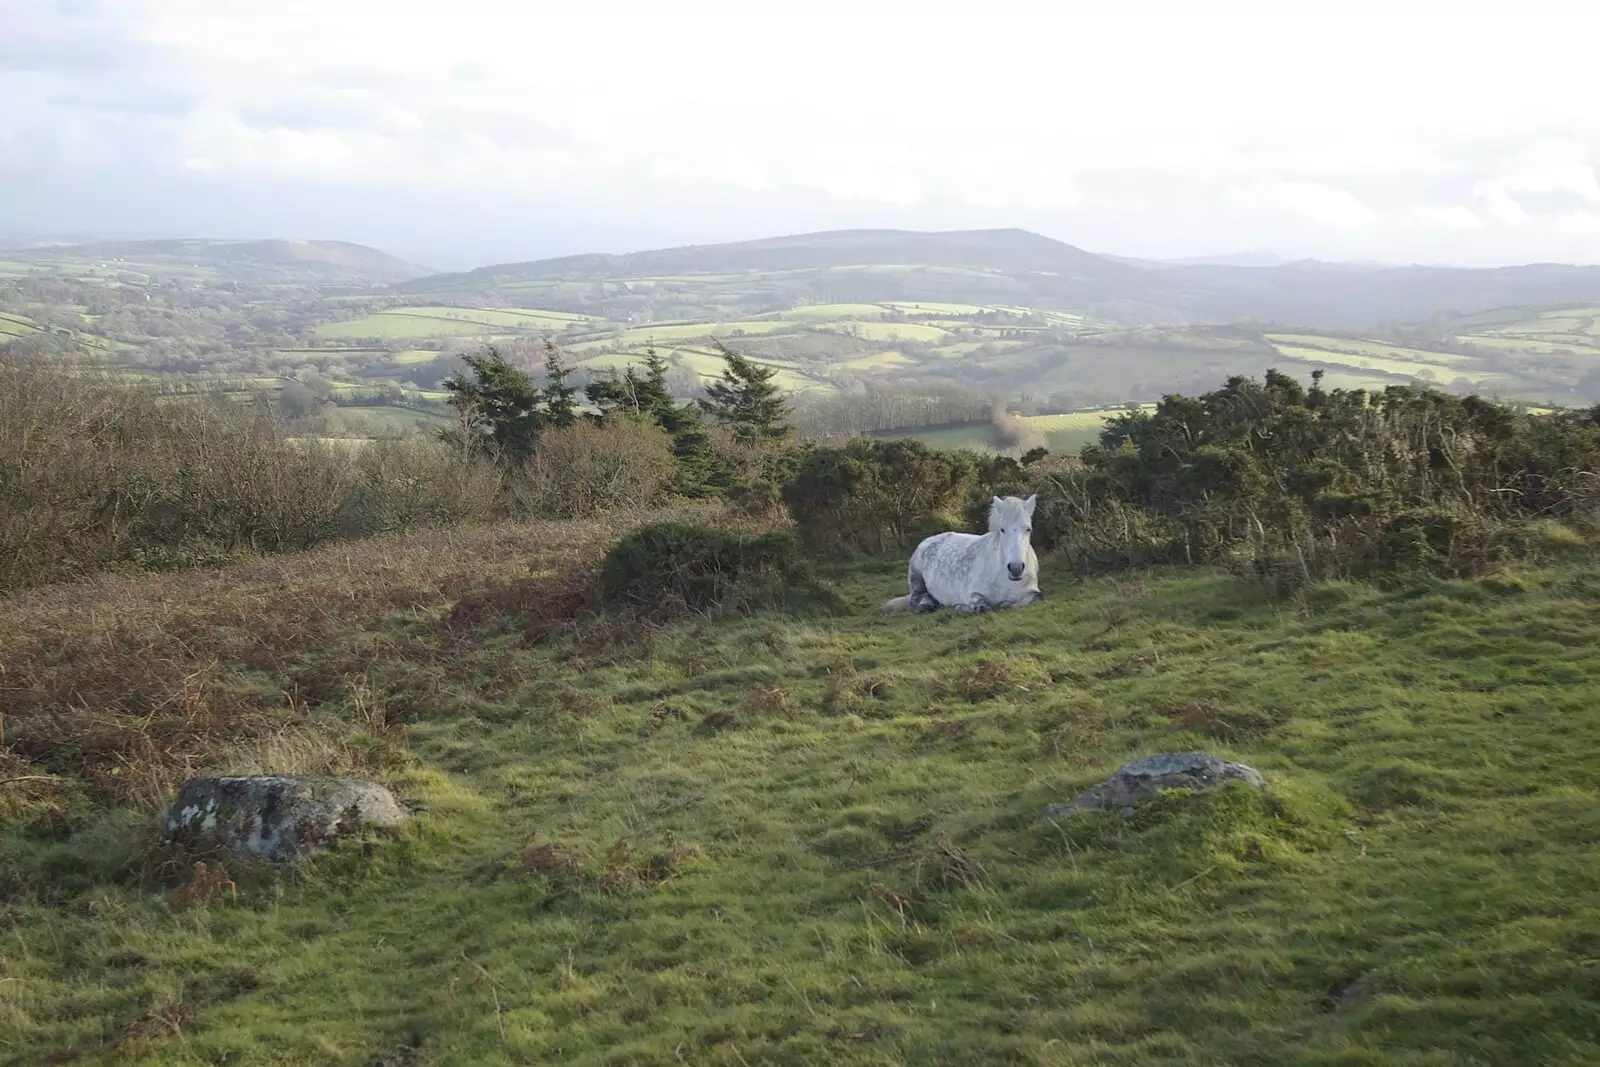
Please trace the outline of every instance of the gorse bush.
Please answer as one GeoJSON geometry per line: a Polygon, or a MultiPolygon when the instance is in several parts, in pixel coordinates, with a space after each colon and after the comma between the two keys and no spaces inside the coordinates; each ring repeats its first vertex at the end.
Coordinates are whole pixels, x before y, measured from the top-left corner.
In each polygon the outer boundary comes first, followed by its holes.
{"type": "Polygon", "coordinates": [[[671,438],[654,424],[639,418],[617,417],[599,424],[584,422],[543,431],[537,450],[523,466],[506,474],[509,510],[518,516],[572,518],[610,511],[642,511],[662,505],[673,493],[679,472],[671,438]]]}
{"type": "Polygon", "coordinates": [[[401,532],[432,526],[450,526],[489,519],[495,515],[504,479],[502,472],[492,464],[463,462],[459,452],[437,441],[418,438],[373,441],[354,452],[355,486],[349,498],[349,521],[363,533],[401,532]]]}
{"type": "Polygon", "coordinates": [[[981,459],[969,453],[935,451],[914,440],[857,438],[838,448],[815,448],[806,452],[781,492],[803,546],[814,552],[880,552],[901,549],[922,535],[959,524],[969,494],[979,483],[981,459]]]}
{"type": "Polygon", "coordinates": [[[748,534],[724,531],[687,523],[669,522],[647,526],[623,538],[607,555],[602,566],[600,584],[602,605],[634,616],[659,621],[694,613],[750,611],[770,607],[836,608],[836,596],[827,591],[801,557],[793,536],[783,532],[748,534]]]}
{"type": "Polygon", "coordinates": [[[220,401],[165,402],[151,391],[125,385],[90,369],[0,358],[0,589],[81,575],[114,565],[166,566],[219,559],[245,552],[302,548],[340,533],[348,520],[350,459],[315,441],[294,440],[282,425],[260,411],[220,401]]]}
{"type": "Polygon", "coordinates": [[[409,439],[341,443],[297,436],[290,426],[262,407],[200,397],[169,398],[90,367],[0,357],[0,591],[84,576],[107,568],[161,569],[235,559],[245,555],[304,549],[329,540],[489,520],[506,514],[536,518],[579,517],[606,511],[650,509],[665,501],[678,483],[678,467],[669,437],[653,425],[629,418],[543,428],[538,452],[516,467],[494,460],[461,441],[409,439]]]}
{"type": "Polygon", "coordinates": [[[1266,576],[1299,580],[1345,574],[1472,574],[1535,543],[1516,532],[1531,519],[1557,517],[1582,526],[1595,518],[1600,431],[1593,411],[1528,416],[1493,401],[1401,386],[1382,391],[1323,390],[1316,374],[1310,391],[1281,373],[1269,372],[1263,383],[1240,377],[1201,397],[1170,396],[1153,411],[1111,419],[1098,444],[1084,449],[1081,470],[1030,472],[1014,490],[1040,493],[1039,544],[1063,549],[1085,567],[1165,561],[1223,563],[1266,576]]]}

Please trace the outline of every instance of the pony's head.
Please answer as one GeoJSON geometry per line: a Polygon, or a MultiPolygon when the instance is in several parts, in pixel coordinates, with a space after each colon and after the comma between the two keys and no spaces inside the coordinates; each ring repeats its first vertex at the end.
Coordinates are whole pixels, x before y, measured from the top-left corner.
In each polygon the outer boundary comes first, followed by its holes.
{"type": "Polygon", "coordinates": [[[1024,499],[1013,497],[993,497],[989,517],[989,532],[999,536],[1002,554],[1010,580],[1021,581],[1025,574],[1031,535],[1032,521],[1036,503],[1036,494],[1024,499]]]}

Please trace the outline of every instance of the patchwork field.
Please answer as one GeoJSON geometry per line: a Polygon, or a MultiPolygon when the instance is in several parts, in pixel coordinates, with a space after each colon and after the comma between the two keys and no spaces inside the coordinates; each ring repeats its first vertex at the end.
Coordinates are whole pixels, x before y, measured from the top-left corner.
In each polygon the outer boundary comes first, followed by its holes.
{"type": "Polygon", "coordinates": [[[39,331],[43,328],[24,316],[8,313],[0,313],[0,334],[11,336],[22,336],[39,331]]]}

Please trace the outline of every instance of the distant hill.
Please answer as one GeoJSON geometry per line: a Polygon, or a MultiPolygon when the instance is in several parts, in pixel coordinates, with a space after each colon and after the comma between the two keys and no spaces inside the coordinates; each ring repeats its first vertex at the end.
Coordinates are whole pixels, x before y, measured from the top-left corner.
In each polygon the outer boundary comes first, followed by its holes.
{"type": "Polygon", "coordinates": [[[291,273],[329,281],[362,279],[375,283],[391,283],[426,275],[428,270],[368,246],[338,241],[287,239],[248,240],[170,239],[135,241],[107,241],[75,245],[32,248],[16,253],[16,259],[46,265],[64,266],[85,261],[211,270],[227,275],[291,273]]]}
{"type": "Polygon", "coordinates": [[[727,244],[682,247],[617,255],[593,254],[488,266],[454,275],[437,275],[400,288],[427,289],[470,280],[617,278],[736,272],[771,272],[869,266],[937,266],[996,272],[1058,274],[1078,278],[1121,277],[1130,275],[1133,268],[1047,237],[1017,229],[938,232],[883,230],[833,231],[769,238],[727,244]]]}
{"type": "Polygon", "coordinates": [[[1290,258],[1267,251],[1249,251],[1239,253],[1202,257],[1162,259],[1162,263],[1177,266],[1227,266],[1272,267],[1281,266],[1292,262],[1290,258]]]}
{"type": "Polygon", "coordinates": [[[393,289],[402,294],[443,300],[494,301],[626,318],[702,315],[717,308],[748,315],[809,302],[925,300],[1038,307],[1087,312],[1109,320],[1135,324],[1214,324],[1253,321],[1354,330],[1512,306],[1600,300],[1600,267],[1538,265],[1477,269],[1284,260],[1270,253],[1249,253],[1183,262],[1148,261],[1098,254],[1022,229],[942,232],[883,230],[834,231],[623,254],[591,254],[498,265],[401,281],[393,289]],[[693,290],[692,299],[663,300],[663,286],[693,290]],[[591,286],[578,300],[573,286],[591,286]]]}

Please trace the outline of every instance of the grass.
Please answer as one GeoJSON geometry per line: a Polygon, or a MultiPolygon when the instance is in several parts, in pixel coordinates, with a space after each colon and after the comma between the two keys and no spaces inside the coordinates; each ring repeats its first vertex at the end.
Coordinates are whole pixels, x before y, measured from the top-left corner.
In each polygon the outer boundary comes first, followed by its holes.
{"type": "Polygon", "coordinates": [[[402,365],[411,365],[432,362],[440,358],[444,353],[428,350],[407,350],[394,354],[393,359],[394,363],[402,365]]]}
{"type": "MultiPolygon", "coordinates": [[[[1092,410],[1048,415],[1022,416],[1021,421],[1030,428],[1045,433],[1072,431],[1099,431],[1108,419],[1127,413],[1127,407],[1110,410],[1092,410]]],[[[1157,405],[1148,403],[1136,406],[1146,411],[1154,411],[1157,405]]]]}
{"type": "Polygon", "coordinates": [[[911,323],[843,321],[830,324],[826,329],[871,341],[893,342],[898,341],[920,341],[934,343],[941,341],[947,334],[947,330],[941,327],[911,323]]]}
{"type": "Polygon", "coordinates": [[[883,304],[841,303],[839,304],[820,304],[799,306],[777,314],[778,318],[791,321],[836,320],[840,321],[861,320],[872,320],[881,318],[889,311],[883,304]]]}
{"type": "Polygon", "coordinates": [[[878,369],[914,363],[900,352],[891,350],[833,364],[831,368],[857,371],[878,369]]]}
{"type": "Polygon", "coordinates": [[[1290,346],[1358,355],[1377,359],[1411,363],[1451,365],[1470,361],[1470,357],[1458,354],[1411,348],[1373,341],[1305,334],[1266,334],[1267,339],[1279,347],[1290,346]]]}
{"type": "Polygon", "coordinates": [[[1410,361],[1278,344],[1278,351],[1285,358],[1309,363],[1344,366],[1354,369],[1369,370],[1402,378],[1421,377],[1447,383],[1461,376],[1477,383],[1504,376],[1495,372],[1468,367],[1410,361]]]}
{"type": "Polygon", "coordinates": [[[627,330],[623,336],[623,343],[631,345],[640,345],[657,342],[715,337],[730,338],[736,330],[748,334],[760,334],[792,329],[794,324],[776,321],[750,320],[719,323],[707,323],[672,325],[656,325],[627,330]]]}
{"type": "Polygon", "coordinates": [[[12,337],[28,335],[39,331],[43,328],[26,316],[9,313],[0,312],[0,334],[5,334],[12,337]]]}
{"type": "Polygon", "coordinates": [[[852,609],[840,617],[688,621],[643,642],[530,645],[513,631],[443,627],[450,605],[475,584],[568,565],[605,531],[505,528],[331,550],[213,572],[105,581],[0,602],[0,652],[15,684],[84,688],[91,664],[125,659],[152,710],[204,665],[201,695],[159,711],[144,726],[253,693],[287,724],[344,723],[351,751],[388,753],[362,766],[424,809],[403,836],[369,855],[333,853],[292,878],[257,880],[187,908],[101,871],[140,817],[85,814],[75,836],[6,836],[11,879],[54,873],[3,905],[6,969],[0,992],[0,1055],[17,1064],[1003,1063],[1030,1064],[1588,1064],[1600,1057],[1594,969],[1600,950],[1600,798],[1594,773],[1600,569],[1583,563],[1478,582],[1437,582],[1390,593],[1334,582],[1280,602],[1220,574],[1170,571],[1078,582],[1045,564],[1045,604],[995,617],[881,617],[874,605],[904,586],[899,563],[859,564],[839,574],[852,609]],[[1036,826],[1043,805],[1072,796],[1134,755],[1196,747],[1264,770],[1272,790],[1159,803],[1128,825],[1111,815],[1036,826]],[[47,665],[53,647],[92,652],[47,665]]]}
{"type": "Polygon", "coordinates": [[[419,424],[428,427],[443,427],[449,425],[449,419],[441,415],[407,408],[387,406],[350,406],[337,408],[328,416],[342,429],[360,435],[393,436],[414,432],[419,424]]]}
{"type": "Polygon", "coordinates": [[[409,313],[417,309],[408,309],[404,312],[395,310],[380,312],[349,321],[324,323],[317,326],[314,331],[316,337],[329,340],[374,338],[381,339],[418,339],[442,336],[491,334],[494,328],[478,322],[438,318],[433,316],[409,313]]]}
{"type": "Polygon", "coordinates": [[[995,307],[959,303],[888,301],[886,305],[910,315],[925,315],[952,316],[964,318],[995,311],[995,307]]]}
{"type": "Polygon", "coordinates": [[[1004,447],[998,442],[992,423],[984,421],[947,426],[915,427],[883,432],[880,436],[918,440],[932,448],[947,450],[969,449],[988,452],[1001,451],[1004,447]]]}

